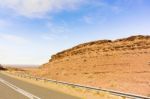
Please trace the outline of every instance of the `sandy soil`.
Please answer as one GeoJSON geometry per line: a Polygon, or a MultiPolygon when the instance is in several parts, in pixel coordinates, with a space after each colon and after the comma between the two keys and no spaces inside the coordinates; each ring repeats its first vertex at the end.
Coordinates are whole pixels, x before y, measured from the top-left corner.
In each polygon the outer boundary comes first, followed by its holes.
{"type": "Polygon", "coordinates": [[[55,55],[53,55],[49,62],[43,65],[40,69],[36,70],[31,70],[30,73],[37,76],[50,78],[51,79],[59,80],[68,82],[99,87],[116,90],[126,92],[144,95],[150,96],[150,37],[148,36],[133,36],[131,37],[117,40],[113,41],[107,40],[103,40],[92,42],[87,43],[79,45],[65,51],[59,53],[55,55]]]}

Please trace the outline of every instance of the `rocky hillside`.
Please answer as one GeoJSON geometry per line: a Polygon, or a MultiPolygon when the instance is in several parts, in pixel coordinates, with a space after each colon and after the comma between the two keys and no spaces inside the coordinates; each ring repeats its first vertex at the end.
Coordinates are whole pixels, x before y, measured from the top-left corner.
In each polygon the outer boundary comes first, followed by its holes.
{"type": "Polygon", "coordinates": [[[150,36],[144,36],[140,35],[138,36],[134,36],[122,39],[114,40],[116,41],[107,40],[103,40],[95,41],[87,43],[81,44],[70,49],[63,51],[52,56],[50,62],[53,61],[61,59],[72,56],[78,55],[82,55],[94,52],[103,52],[120,51],[130,50],[141,49],[146,49],[150,48],[150,36]]]}
{"type": "Polygon", "coordinates": [[[150,41],[150,36],[146,36],[138,35],[139,36],[134,36],[126,38],[115,40],[114,41],[108,40],[101,40],[87,43],[81,44],[72,48],[56,54],[52,56],[48,63],[44,64],[40,71],[36,71],[33,73],[39,76],[46,77],[53,79],[76,83],[93,86],[100,87],[117,90],[130,92],[133,93],[146,95],[150,95],[150,41]]]}

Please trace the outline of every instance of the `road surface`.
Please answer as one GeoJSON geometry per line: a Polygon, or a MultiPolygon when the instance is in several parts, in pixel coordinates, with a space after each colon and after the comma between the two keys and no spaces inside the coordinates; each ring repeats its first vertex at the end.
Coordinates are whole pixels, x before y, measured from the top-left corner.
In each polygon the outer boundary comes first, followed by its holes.
{"type": "Polygon", "coordinates": [[[79,99],[81,98],[74,97],[63,93],[48,89],[35,85],[29,83],[13,78],[1,73],[0,71],[0,99],[79,99]]]}

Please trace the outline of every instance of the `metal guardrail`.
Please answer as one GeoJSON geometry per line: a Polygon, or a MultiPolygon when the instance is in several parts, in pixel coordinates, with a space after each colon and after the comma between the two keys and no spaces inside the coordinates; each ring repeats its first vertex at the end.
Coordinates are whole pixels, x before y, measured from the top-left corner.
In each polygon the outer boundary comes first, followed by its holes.
{"type": "Polygon", "coordinates": [[[101,88],[94,87],[90,86],[88,86],[77,84],[71,83],[60,81],[49,79],[37,77],[28,75],[21,75],[19,74],[18,76],[26,78],[32,78],[38,80],[43,80],[47,82],[51,82],[65,85],[76,87],[78,87],[91,90],[100,91],[107,92],[113,95],[120,96],[125,98],[136,99],[150,99],[150,97],[146,96],[139,95],[135,94],[127,93],[119,91],[112,90],[101,88]]]}

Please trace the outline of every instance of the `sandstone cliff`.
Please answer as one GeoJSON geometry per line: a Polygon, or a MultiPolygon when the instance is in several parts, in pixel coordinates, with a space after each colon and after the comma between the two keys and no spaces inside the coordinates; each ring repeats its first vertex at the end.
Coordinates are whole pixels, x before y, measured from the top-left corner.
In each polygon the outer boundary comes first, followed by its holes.
{"type": "Polygon", "coordinates": [[[76,83],[93,86],[106,88],[123,91],[146,95],[149,95],[150,89],[150,36],[146,36],[138,35],[139,36],[134,36],[122,39],[114,40],[115,41],[107,40],[102,40],[81,44],[70,49],[60,52],[55,55],[52,56],[48,63],[44,64],[40,72],[37,73],[39,76],[46,77],[53,79],[76,83]]]}
{"type": "Polygon", "coordinates": [[[146,36],[138,35],[139,36],[134,36],[123,39],[119,39],[114,41],[108,40],[103,40],[95,41],[87,43],[81,44],[70,49],[60,52],[55,55],[52,56],[50,62],[53,61],[64,58],[71,56],[78,55],[83,55],[87,53],[96,52],[102,52],[119,51],[131,50],[138,49],[145,49],[150,48],[150,36],[146,36]]]}

